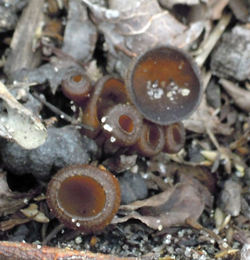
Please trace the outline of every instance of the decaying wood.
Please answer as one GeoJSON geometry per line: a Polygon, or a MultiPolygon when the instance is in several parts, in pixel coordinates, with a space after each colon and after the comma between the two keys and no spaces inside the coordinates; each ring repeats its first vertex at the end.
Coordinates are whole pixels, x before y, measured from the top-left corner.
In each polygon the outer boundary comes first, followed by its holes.
{"type": "Polygon", "coordinates": [[[145,259],[143,260],[158,259],[156,258],[152,257],[134,258],[136,257],[126,258],[122,258],[111,255],[97,254],[91,252],[85,251],[80,251],[67,249],[53,248],[45,246],[35,245],[23,243],[8,242],[2,241],[0,243],[0,260],[39,260],[43,259],[50,260],[68,260],[72,259],[77,260],[124,260],[134,260],[145,259]]]}

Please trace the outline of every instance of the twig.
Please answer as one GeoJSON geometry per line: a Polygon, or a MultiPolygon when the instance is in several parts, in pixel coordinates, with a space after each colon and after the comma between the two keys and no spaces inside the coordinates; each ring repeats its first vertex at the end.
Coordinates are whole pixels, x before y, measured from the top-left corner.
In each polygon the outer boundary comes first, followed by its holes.
{"type": "Polygon", "coordinates": [[[77,125],[88,130],[92,131],[96,130],[94,128],[85,124],[79,123],[79,122],[68,115],[53,105],[46,101],[42,98],[36,93],[35,92],[31,94],[46,106],[52,111],[56,114],[60,116],[60,118],[61,118],[71,123],[72,124],[77,125]]]}
{"type": "Polygon", "coordinates": [[[202,51],[200,55],[198,55],[195,59],[197,63],[201,68],[209,55],[220,38],[223,32],[224,32],[232,17],[232,14],[224,14],[221,19],[215,27],[204,46],[202,47],[201,51],[202,51]]]}

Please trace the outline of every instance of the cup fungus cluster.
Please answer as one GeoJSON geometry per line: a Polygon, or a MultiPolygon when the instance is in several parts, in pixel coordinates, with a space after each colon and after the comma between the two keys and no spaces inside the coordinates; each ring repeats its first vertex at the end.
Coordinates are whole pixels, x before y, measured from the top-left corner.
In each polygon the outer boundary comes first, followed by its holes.
{"type": "Polygon", "coordinates": [[[135,151],[144,156],[150,157],[155,155],[162,151],[169,153],[176,153],[182,149],[185,141],[185,129],[180,121],[188,117],[194,112],[198,105],[202,94],[202,86],[200,76],[199,68],[188,54],[184,51],[174,47],[167,45],[153,48],[133,59],[130,64],[125,77],[125,83],[122,79],[109,75],[107,75],[98,80],[91,91],[88,87],[82,87],[82,82],[90,84],[83,75],[70,74],[70,80],[66,78],[62,83],[62,88],[65,95],[71,99],[82,108],[82,121],[84,124],[94,128],[96,130],[92,131],[83,129],[82,133],[95,139],[99,145],[107,153],[114,153],[118,151],[120,147],[127,148],[127,152],[135,151]],[[79,88],[84,90],[84,94],[79,94],[81,101],[75,93],[79,91],[75,89],[79,82],[79,88]],[[66,87],[75,91],[73,95],[69,95],[66,87]],[[71,87],[68,83],[73,83],[71,87]]]}
{"type": "MultiPolygon", "coordinates": [[[[62,82],[62,91],[66,96],[74,101],[77,106],[81,107],[82,113],[82,122],[95,130],[82,129],[82,133],[93,138],[106,153],[116,153],[120,151],[129,153],[136,152],[144,156],[149,157],[156,155],[162,151],[169,153],[176,153],[183,148],[185,141],[185,130],[183,125],[180,121],[190,116],[198,106],[202,93],[202,87],[199,69],[190,56],[182,50],[168,45],[154,48],[133,59],[126,74],[125,81],[112,75],[103,76],[92,87],[88,78],[84,73],[77,71],[71,71],[62,82]]],[[[56,217],[67,227],[87,233],[98,231],[106,226],[111,220],[118,209],[120,198],[119,184],[113,175],[102,169],[87,165],[78,165],[65,168],[58,172],[49,183],[48,192],[48,205],[56,217]]]]}

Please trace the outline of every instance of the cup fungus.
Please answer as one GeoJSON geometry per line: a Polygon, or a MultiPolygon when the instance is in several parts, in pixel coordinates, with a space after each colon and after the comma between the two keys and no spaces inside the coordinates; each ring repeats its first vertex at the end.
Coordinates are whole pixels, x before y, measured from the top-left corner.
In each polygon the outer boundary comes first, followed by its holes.
{"type": "Polygon", "coordinates": [[[85,101],[87,96],[88,96],[92,89],[91,82],[90,78],[84,73],[82,71],[76,70],[69,70],[71,71],[67,72],[63,80],[62,79],[61,87],[63,92],[65,96],[72,100],[79,106],[85,101]]]}
{"type": "Polygon", "coordinates": [[[142,119],[140,114],[133,105],[119,104],[118,105],[112,106],[102,118],[101,120],[103,129],[106,136],[108,136],[111,142],[123,146],[129,146],[134,144],[139,138],[140,133],[142,125],[142,119]]]}
{"type": "Polygon", "coordinates": [[[97,130],[93,133],[91,133],[87,130],[83,130],[82,134],[86,134],[92,137],[96,137],[99,132],[100,128],[100,119],[107,108],[115,104],[128,102],[128,99],[126,93],[125,85],[121,79],[115,77],[110,75],[107,75],[100,78],[96,83],[89,99],[86,104],[83,108],[82,122],[87,125],[91,126],[97,130]]]}
{"type": "Polygon", "coordinates": [[[103,112],[108,108],[114,106],[112,105],[120,104],[124,104],[128,102],[128,98],[125,85],[122,79],[115,77],[111,75],[107,75],[103,77],[102,77],[98,84],[102,84],[102,90],[100,94],[100,96],[97,103],[98,116],[100,119],[103,115],[103,112]]]}
{"type": "Polygon", "coordinates": [[[118,180],[102,166],[98,168],[90,165],[74,165],[62,169],[53,177],[49,183],[47,191],[47,203],[54,216],[58,218],[66,227],[82,232],[86,234],[96,232],[106,227],[113,218],[119,208],[120,200],[120,189],[118,180]]]}
{"type": "Polygon", "coordinates": [[[161,152],[164,146],[165,142],[165,140],[163,126],[144,120],[141,131],[139,139],[137,142],[134,146],[134,147],[138,152],[140,154],[143,156],[150,157],[154,156],[161,152]]]}
{"type": "Polygon", "coordinates": [[[184,147],[186,136],[185,130],[184,126],[182,122],[176,122],[176,123],[166,126],[164,126],[165,140],[163,151],[170,154],[177,153],[184,147]]]}
{"type": "Polygon", "coordinates": [[[148,120],[161,125],[168,125],[175,122],[180,121],[190,116],[196,109],[200,101],[202,93],[202,86],[199,68],[190,55],[184,51],[172,46],[166,45],[153,48],[133,59],[129,66],[126,76],[125,81],[126,86],[129,97],[140,113],[148,120]]]}

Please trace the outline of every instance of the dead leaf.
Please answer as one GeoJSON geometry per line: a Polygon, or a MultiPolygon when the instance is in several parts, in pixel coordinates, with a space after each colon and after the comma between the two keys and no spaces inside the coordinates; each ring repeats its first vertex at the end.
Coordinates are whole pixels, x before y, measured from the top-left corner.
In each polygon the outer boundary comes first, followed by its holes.
{"type": "Polygon", "coordinates": [[[229,214],[233,216],[238,216],[240,212],[241,208],[241,185],[229,179],[229,180],[226,181],[220,197],[219,205],[222,210],[228,214],[229,214]]]}
{"type": "Polygon", "coordinates": [[[185,225],[185,219],[190,218],[197,220],[203,212],[205,204],[202,199],[199,193],[195,188],[188,184],[180,183],[172,188],[148,199],[140,201],[137,201],[128,205],[124,205],[120,207],[120,210],[128,211],[127,215],[121,218],[115,217],[112,221],[113,224],[127,221],[129,219],[137,219],[139,220],[151,228],[161,230],[168,227],[175,225],[185,225]]]}
{"type": "Polygon", "coordinates": [[[184,165],[176,163],[172,163],[168,165],[167,166],[167,171],[164,175],[164,172],[159,174],[163,177],[176,174],[181,175],[189,175],[198,180],[203,186],[207,187],[209,191],[213,194],[217,193],[216,192],[216,178],[215,176],[208,168],[200,166],[184,165]]]}
{"type": "Polygon", "coordinates": [[[195,22],[188,27],[181,23],[166,10],[162,10],[159,4],[156,0],[140,1],[131,1],[119,5],[113,1],[109,9],[93,4],[87,0],[82,0],[90,9],[97,24],[99,30],[104,34],[106,42],[108,46],[109,58],[108,56],[109,68],[111,71],[115,66],[122,76],[131,58],[142,52],[147,50],[152,47],[159,45],[168,44],[182,48],[192,43],[201,33],[204,27],[203,22],[195,22]]]}
{"type": "Polygon", "coordinates": [[[62,51],[73,57],[74,59],[85,62],[89,61],[92,57],[96,43],[97,37],[97,30],[93,23],[88,19],[86,7],[82,5],[81,1],[75,0],[71,0],[67,2],[69,6],[67,21],[64,33],[64,35],[62,51]]]}
{"type": "Polygon", "coordinates": [[[189,174],[182,174],[180,171],[179,173],[180,183],[186,183],[190,185],[195,188],[199,192],[202,199],[205,203],[206,206],[210,209],[212,209],[214,200],[212,195],[206,186],[202,185],[200,181],[199,181],[189,174]]]}
{"type": "Polygon", "coordinates": [[[238,19],[242,22],[245,23],[249,22],[249,7],[248,9],[249,3],[245,0],[230,0],[229,2],[229,6],[236,17],[238,19]]]}
{"type": "Polygon", "coordinates": [[[47,135],[45,128],[38,118],[33,115],[30,111],[19,103],[10,93],[1,81],[0,84],[0,97],[2,100],[2,110],[0,113],[1,120],[0,123],[0,135],[5,138],[16,141],[17,143],[25,149],[31,149],[36,148],[44,143],[46,139],[47,135]]]}
{"type": "Polygon", "coordinates": [[[203,95],[200,105],[190,118],[184,120],[183,123],[186,129],[199,133],[206,133],[206,126],[215,134],[221,134],[226,136],[231,134],[233,129],[229,126],[226,124],[221,123],[218,117],[213,113],[214,109],[213,108],[208,106],[206,100],[205,95],[203,95]]]}
{"type": "Polygon", "coordinates": [[[246,112],[250,112],[250,101],[249,103],[250,97],[250,91],[244,89],[237,86],[232,82],[228,80],[224,79],[220,79],[219,83],[220,83],[225,90],[232,98],[237,106],[246,112]]]}

